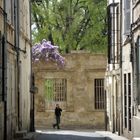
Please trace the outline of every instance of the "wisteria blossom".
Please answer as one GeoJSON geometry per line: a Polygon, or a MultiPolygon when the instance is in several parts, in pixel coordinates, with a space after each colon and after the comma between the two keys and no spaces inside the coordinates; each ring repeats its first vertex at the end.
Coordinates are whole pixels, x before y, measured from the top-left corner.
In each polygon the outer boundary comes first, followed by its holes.
{"type": "Polygon", "coordinates": [[[35,44],[32,48],[32,61],[35,62],[36,62],[43,59],[44,60],[47,62],[51,60],[56,62],[59,66],[63,66],[65,65],[65,61],[64,57],[61,56],[58,50],[58,46],[56,46],[52,45],[50,41],[46,41],[44,38],[41,43],[39,43],[35,44]]]}

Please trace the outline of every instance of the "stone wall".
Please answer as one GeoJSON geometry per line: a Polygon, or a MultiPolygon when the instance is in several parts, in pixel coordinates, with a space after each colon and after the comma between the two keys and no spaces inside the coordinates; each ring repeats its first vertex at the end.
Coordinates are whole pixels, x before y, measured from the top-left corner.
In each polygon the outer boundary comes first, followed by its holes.
{"type": "MultiPolygon", "coordinates": [[[[106,66],[106,56],[102,54],[80,53],[74,52],[64,56],[66,59],[66,66],[63,68],[59,68],[52,62],[47,63],[43,62],[38,62],[40,63],[33,64],[33,70],[35,74],[35,83],[38,88],[38,92],[35,97],[35,113],[36,127],[41,127],[52,128],[52,125],[54,121],[54,110],[45,108],[44,91],[44,80],[47,78],[63,78],[67,79],[67,96],[66,103],[64,104],[59,103],[63,110],[62,115],[61,122],[61,126],[64,128],[94,128],[92,129],[100,128],[104,129],[105,127],[105,111],[103,110],[95,110],[94,101],[94,79],[99,78],[104,78],[106,66]]],[[[55,107],[56,101],[55,103],[54,101],[54,109],[55,107]]]]}

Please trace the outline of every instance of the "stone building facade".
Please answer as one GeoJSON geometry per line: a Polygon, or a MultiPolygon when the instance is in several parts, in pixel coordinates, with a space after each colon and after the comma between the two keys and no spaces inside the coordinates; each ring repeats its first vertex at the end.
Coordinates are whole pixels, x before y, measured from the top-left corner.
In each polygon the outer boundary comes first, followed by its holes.
{"type": "Polygon", "coordinates": [[[132,3],[132,19],[131,30],[132,36],[131,34],[132,40],[131,45],[132,49],[133,63],[133,82],[134,80],[133,89],[134,94],[133,97],[133,102],[134,100],[132,111],[133,109],[133,139],[135,139],[140,138],[140,132],[139,134],[140,126],[140,1],[138,0],[133,0],[132,3]]]}
{"type": "Polygon", "coordinates": [[[113,133],[118,132],[119,135],[123,135],[130,139],[134,139],[140,136],[139,129],[140,123],[139,114],[139,106],[140,102],[139,89],[139,68],[140,62],[139,51],[140,43],[139,38],[140,34],[139,30],[140,18],[140,0],[135,0],[108,0],[108,64],[106,74],[106,80],[107,102],[107,113],[109,120],[108,127],[113,133]]]}
{"type": "Polygon", "coordinates": [[[30,103],[31,95],[30,90],[31,82],[30,84],[31,72],[31,62],[30,51],[31,47],[30,16],[30,0],[0,0],[0,140],[13,140],[17,132],[24,130],[29,131],[30,129],[30,107],[31,101],[30,103]]]}
{"type": "Polygon", "coordinates": [[[61,128],[90,128],[95,129],[99,128],[101,129],[105,129],[105,118],[106,98],[106,94],[104,88],[104,79],[106,67],[106,56],[102,54],[93,54],[89,53],[73,52],[64,56],[66,60],[66,66],[63,68],[59,68],[52,62],[47,63],[45,62],[40,62],[36,64],[33,64],[33,69],[35,76],[35,84],[38,88],[38,92],[35,96],[35,116],[36,127],[52,128],[52,124],[54,123],[54,109],[57,102],[63,110],[62,115],[61,128]]]}

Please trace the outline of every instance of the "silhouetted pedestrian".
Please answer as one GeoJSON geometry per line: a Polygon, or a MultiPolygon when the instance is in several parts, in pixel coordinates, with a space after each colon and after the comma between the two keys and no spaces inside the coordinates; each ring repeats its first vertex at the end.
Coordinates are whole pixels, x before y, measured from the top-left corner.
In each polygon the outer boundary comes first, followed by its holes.
{"type": "Polygon", "coordinates": [[[57,129],[60,129],[60,125],[59,127],[60,123],[60,118],[62,110],[59,106],[59,104],[56,104],[55,113],[56,122],[57,123],[53,124],[53,128],[55,128],[57,125],[57,129]]]}

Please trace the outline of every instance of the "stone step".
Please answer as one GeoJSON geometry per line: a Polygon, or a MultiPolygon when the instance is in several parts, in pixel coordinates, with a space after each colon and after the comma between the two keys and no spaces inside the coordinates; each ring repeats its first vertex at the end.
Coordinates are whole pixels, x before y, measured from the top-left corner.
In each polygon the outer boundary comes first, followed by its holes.
{"type": "Polygon", "coordinates": [[[22,140],[34,140],[37,135],[37,133],[35,132],[30,132],[26,134],[27,135],[23,137],[22,140]]]}
{"type": "Polygon", "coordinates": [[[17,138],[21,138],[25,136],[27,134],[27,130],[22,130],[20,131],[16,131],[15,136],[15,140],[17,138]]]}

